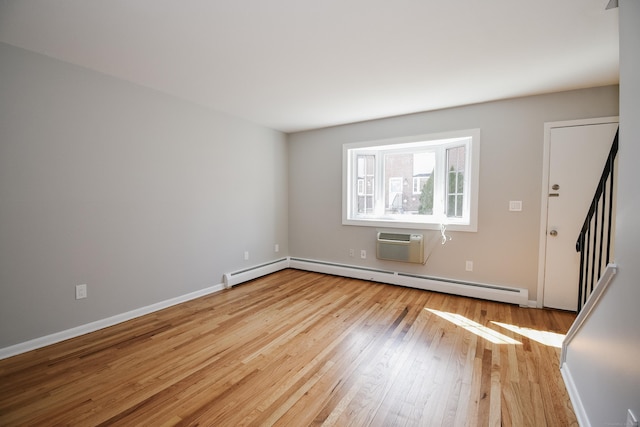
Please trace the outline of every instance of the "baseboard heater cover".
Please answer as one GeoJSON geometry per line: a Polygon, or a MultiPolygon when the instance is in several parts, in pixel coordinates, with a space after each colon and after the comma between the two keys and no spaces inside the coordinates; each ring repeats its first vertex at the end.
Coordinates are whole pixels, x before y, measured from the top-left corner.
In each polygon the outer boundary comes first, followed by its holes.
{"type": "Polygon", "coordinates": [[[283,258],[281,259],[262,264],[234,272],[224,274],[223,281],[225,288],[230,288],[235,285],[269,274],[276,272],[289,267],[289,258],[283,258]]]}
{"type": "Polygon", "coordinates": [[[378,269],[341,264],[298,258],[289,258],[289,267],[296,269],[359,279],[403,286],[432,291],[514,304],[524,307],[529,307],[528,294],[527,289],[453,280],[406,273],[402,273],[378,269]]]}
{"type": "Polygon", "coordinates": [[[396,272],[387,270],[336,263],[326,261],[289,257],[223,275],[226,288],[284,269],[290,268],[364,280],[409,287],[431,291],[439,292],[520,305],[529,308],[528,293],[527,289],[470,282],[406,273],[396,272]]]}

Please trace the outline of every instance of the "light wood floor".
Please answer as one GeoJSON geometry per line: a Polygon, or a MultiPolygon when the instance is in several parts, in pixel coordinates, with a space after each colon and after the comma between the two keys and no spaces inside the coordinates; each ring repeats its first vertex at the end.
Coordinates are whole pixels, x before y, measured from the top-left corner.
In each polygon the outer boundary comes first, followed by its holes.
{"type": "Polygon", "coordinates": [[[571,313],[521,308],[515,306],[293,270],[286,270],[233,288],[62,343],[0,361],[0,425],[74,425],[195,425],[218,426],[262,425],[297,426],[317,425],[390,426],[559,426],[578,425],[559,372],[559,349],[531,339],[534,330],[564,334],[575,317],[571,313]]]}

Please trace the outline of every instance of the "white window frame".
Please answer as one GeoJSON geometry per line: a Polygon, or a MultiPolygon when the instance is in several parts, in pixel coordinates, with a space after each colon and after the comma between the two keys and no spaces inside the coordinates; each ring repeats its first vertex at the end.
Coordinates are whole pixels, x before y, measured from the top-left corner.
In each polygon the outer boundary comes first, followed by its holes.
{"type": "MultiPolygon", "coordinates": [[[[343,225],[420,229],[439,229],[444,224],[448,230],[477,232],[480,150],[480,128],[464,130],[372,141],[343,144],[343,168],[342,221],[343,225]],[[434,200],[434,215],[390,215],[384,213],[383,190],[383,162],[377,159],[376,187],[377,209],[375,214],[357,214],[357,201],[356,158],[357,154],[375,154],[379,156],[392,150],[404,150],[421,144],[430,149],[436,148],[446,153],[445,149],[465,144],[466,158],[465,188],[468,188],[468,195],[465,199],[464,218],[446,217],[445,211],[435,213],[436,207],[446,206],[445,200],[434,200]]],[[[438,155],[436,161],[436,169],[441,171],[446,167],[442,162],[446,161],[445,155],[438,155]]],[[[434,176],[434,185],[444,187],[447,175],[434,176]]]]}

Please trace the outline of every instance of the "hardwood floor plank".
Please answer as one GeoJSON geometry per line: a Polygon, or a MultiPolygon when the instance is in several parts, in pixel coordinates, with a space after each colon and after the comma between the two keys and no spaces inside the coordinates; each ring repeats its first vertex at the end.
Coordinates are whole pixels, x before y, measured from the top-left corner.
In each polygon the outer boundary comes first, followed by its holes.
{"type": "Polygon", "coordinates": [[[522,308],[516,306],[294,270],[284,270],[263,278],[64,342],[0,361],[0,426],[29,425],[292,426],[459,426],[509,426],[578,425],[559,372],[559,349],[536,341],[529,330],[565,333],[576,316],[562,312],[522,308]]]}

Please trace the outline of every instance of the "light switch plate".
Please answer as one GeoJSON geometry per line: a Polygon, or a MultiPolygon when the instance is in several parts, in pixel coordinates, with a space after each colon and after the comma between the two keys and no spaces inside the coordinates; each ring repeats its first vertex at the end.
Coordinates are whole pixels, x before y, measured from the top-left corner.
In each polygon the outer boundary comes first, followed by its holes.
{"type": "Polygon", "coordinates": [[[522,201],[510,201],[509,204],[509,211],[522,211],[522,201]]]}

